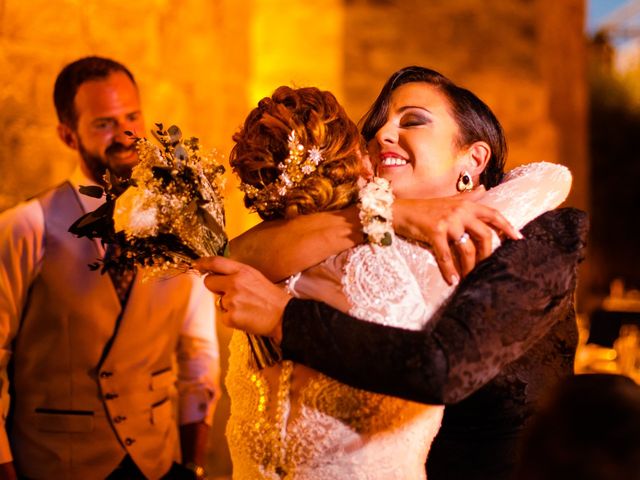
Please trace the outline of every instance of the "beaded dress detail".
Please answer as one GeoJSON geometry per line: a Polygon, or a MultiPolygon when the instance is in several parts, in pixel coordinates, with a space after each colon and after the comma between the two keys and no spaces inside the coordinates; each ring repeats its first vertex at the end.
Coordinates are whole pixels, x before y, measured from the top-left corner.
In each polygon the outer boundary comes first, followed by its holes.
{"type": "MultiPolygon", "coordinates": [[[[231,339],[229,365],[226,383],[231,400],[231,415],[227,425],[227,437],[232,458],[234,479],[329,479],[333,478],[366,479],[426,479],[425,462],[431,444],[439,428],[444,407],[426,405],[360,390],[341,383],[306,367],[289,361],[261,370],[252,369],[249,360],[250,352],[245,334],[235,331],[231,339]]],[[[435,310],[450,296],[452,289],[442,279],[432,254],[418,244],[396,237],[390,247],[363,245],[337,255],[291,279],[288,288],[296,297],[317,299],[359,318],[372,322],[415,330],[423,328],[435,310]]],[[[565,199],[571,183],[570,172],[556,164],[538,163],[513,170],[501,185],[487,192],[482,202],[497,208],[518,228],[545,211],[555,207],[565,199]]],[[[496,236],[494,248],[500,242],[496,236]]]]}

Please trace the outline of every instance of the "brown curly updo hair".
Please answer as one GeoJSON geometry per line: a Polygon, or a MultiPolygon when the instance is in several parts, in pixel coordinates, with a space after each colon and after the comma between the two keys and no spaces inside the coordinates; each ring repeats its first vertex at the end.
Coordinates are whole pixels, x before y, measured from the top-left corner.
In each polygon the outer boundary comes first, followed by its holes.
{"type": "Polygon", "coordinates": [[[230,155],[230,165],[243,183],[261,190],[276,181],[281,173],[278,167],[289,155],[288,138],[292,131],[306,151],[314,147],[320,149],[322,160],[315,171],[304,176],[301,181],[288,189],[277,205],[262,206],[259,202],[245,194],[244,201],[247,208],[254,208],[263,219],[290,218],[298,215],[343,208],[357,200],[357,181],[362,172],[360,153],[363,144],[357,127],[349,118],[332,93],[312,87],[296,88],[281,86],[269,97],[263,98],[247,117],[242,128],[232,137],[235,144],[230,155]]]}

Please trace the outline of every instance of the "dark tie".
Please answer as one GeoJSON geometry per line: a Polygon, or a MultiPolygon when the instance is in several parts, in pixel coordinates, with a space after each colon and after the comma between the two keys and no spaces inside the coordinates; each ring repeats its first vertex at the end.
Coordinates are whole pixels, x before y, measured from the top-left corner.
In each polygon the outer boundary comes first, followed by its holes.
{"type": "MultiPolygon", "coordinates": [[[[135,275],[135,271],[134,270],[111,267],[107,269],[121,304],[124,306],[128,298],[135,275]]],[[[118,245],[108,244],[105,254],[105,260],[116,259],[119,257],[120,248],[118,245]]]]}

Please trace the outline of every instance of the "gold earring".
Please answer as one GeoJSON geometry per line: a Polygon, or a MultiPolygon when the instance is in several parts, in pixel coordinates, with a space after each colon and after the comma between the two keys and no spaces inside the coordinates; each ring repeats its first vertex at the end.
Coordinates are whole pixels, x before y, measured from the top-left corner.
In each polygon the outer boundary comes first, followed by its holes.
{"type": "Polygon", "coordinates": [[[473,189],[473,181],[468,171],[461,172],[456,185],[457,191],[460,192],[469,191],[473,189]]]}

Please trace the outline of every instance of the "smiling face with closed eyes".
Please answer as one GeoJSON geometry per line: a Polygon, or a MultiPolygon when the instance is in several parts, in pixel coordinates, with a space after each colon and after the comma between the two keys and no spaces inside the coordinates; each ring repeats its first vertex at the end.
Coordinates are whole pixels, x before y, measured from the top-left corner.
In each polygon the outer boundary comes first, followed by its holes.
{"type": "Polygon", "coordinates": [[[452,114],[448,99],[436,86],[423,82],[412,82],[401,85],[392,92],[386,120],[369,143],[368,147],[372,162],[379,175],[389,180],[396,196],[400,198],[428,198],[450,196],[457,193],[456,184],[461,172],[468,171],[476,179],[480,172],[477,159],[490,151],[484,142],[475,142],[472,146],[458,146],[459,128],[452,114]]]}

